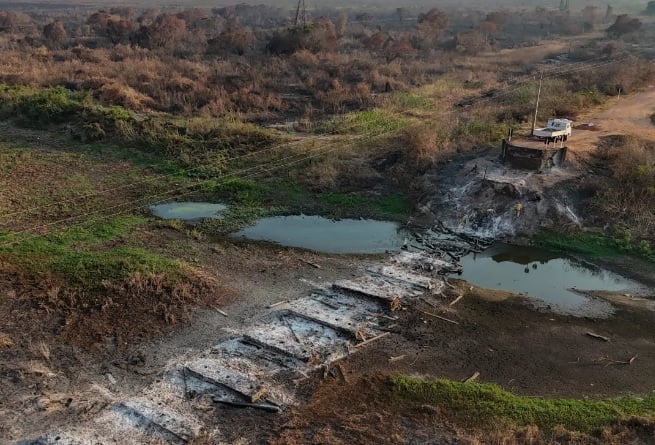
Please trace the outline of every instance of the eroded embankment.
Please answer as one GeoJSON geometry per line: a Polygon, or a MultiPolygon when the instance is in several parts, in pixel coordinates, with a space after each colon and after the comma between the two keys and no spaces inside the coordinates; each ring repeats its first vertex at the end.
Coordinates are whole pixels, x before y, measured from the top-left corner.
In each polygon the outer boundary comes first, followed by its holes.
{"type": "Polygon", "coordinates": [[[516,237],[528,237],[543,229],[567,226],[580,227],[584,222],[575,207],[575,180],[581,173],[573,166],[551,168],[542,172],[514,169],[500,162],[497,150],[488,150],[454,160],[435,174],[426,178],[426,183],[431,183],[425,202],[421,205],[424,211],[436,215],[448,227],[462,233],[501,240],[510,240],[516,237]]]}

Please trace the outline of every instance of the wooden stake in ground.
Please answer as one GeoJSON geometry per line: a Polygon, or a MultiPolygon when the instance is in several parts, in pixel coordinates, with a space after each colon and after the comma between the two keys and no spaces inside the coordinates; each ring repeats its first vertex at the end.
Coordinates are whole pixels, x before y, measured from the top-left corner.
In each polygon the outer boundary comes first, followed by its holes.
{"type": "Polygon", "coordinates": [[[368,327],[366,323],[363,323],[363,324],[359,326],[355,334],[356,339],[360,341],[365,341],[367,340],[366,335],[368,327]]]}
{"type": "Polygon", "coordinates": [[[406,357],[406,354],[402,354],[404,355],[396,356],[392,356],[389,358],[389,362],[392,363],[402,360],[406,357]]]}
{"type": "Polygon", "coordinates": [[[289,300],[284,300],[268,305],[267,308],[269,309],[274,308],[281,305],[285,304],[289,302],[289,300]]]}

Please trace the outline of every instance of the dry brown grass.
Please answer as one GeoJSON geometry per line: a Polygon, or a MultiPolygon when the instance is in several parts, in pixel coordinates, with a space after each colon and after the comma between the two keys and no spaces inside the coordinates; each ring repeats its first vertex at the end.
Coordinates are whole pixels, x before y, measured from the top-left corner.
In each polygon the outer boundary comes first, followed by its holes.
{"type": "Polygon", "coordinates": [[[123,281],[105,281],[96,289],[78,288],[47,277],[31,277],[18,270],[13,270],[8,266],[3,272],[4,281],[20,291],[9,296],[0,308],[5,318],[11,309],[17,315],[4,328],[4,333],[0,334],[0,350],[11,348],[17,335],[27,340],[29,352],[41,362],[49,362],[52,358],[51,341],[61,341],[90,350],[102,350],[108,346],[107,339],[114,339],[115,347],[121,349],[138,340],[158,335],[189,319],[192,308],[211,308],[225,305],[234,299],[234,293],[215,278],[199,269],[183,268],[181,276],[135,273],[123,281]]]}
{"type": "Polygon", "coordinates": [[[145,274],[135,273],[129,278],[120,282],[103,282],[103,290],[93,294],[72,289],[62,291],[59,297],[69,302],[65,314],[66,322],[61,335],[70,342],[87,348],[102,345],[106,336],[114,336],[120,348],[137,338],[148,337],[159,333],[190,318],[192,307],[210,307],[221,306],[233,299],[233,294],[215,278],[197,269],[189,269],[185,271],[186,279],[174,279],[162,274],[145,274]]]}
{"type": "Polygon", "coordinates": [[[50,361],[50,355],[51,357],[50,349],[49,345],[45,341],[41,340],[31,346],[30,348],[33,354],[39,356],[47,362],[50,361]]]}
{"type": "Polygon", "coordinates": [[[655,144],[634,137],[624,136],[609,136],[601,140],[597,157],[610,169],[611,181],[596,184],[595,197],[591,204],[591,210],[603,215],[611,215],[615,223],[619,223],[627,225],[636,237],[652,238],[655,234],[655,144]]]}
{"type": "Polygon", "coordinates": [[[155,104],[153,99],[139,92],[128,86],[115,83],[108,83],[99,87],[97,93],[100,100],[104,102],[122,106],[129,109],[140,111],[146,108],[153,108],[155,104]]]}
{"type": "Polygon", "coordinates": [[[7,335],[0,333],[0,349],[8,349],[13,347],[14,343],[11,338],[7,335]]]}
{"type": "MultiPolygon", "coordinates": [[[[440,134],[440,130],[432,124],[421,124],[408,129],[404,132],[403,139],[403,145],[410,158],[418,162],[425,163],[429,163],[434,162],[447,155],[452,154],[455,148],[444,135],[440,134]]],[[[446,122],[442,121],[440,125],[449,126],[446,122]]]]}
{"type": "Polygon", "coordinates": [[[458,434],[459,443],[470,445],[622,445],[626,444],[639,445],[646,445],[652,443],[653,433],[653,423],[635,418],[623,422],[619,424],[603,428],[598,435],[591,436],[574,431],[570,431],[563,427],[556,427],[548,434],[539,428],[533,425],[512,430],[507,428],[480,433],[461,431],[458,434]]]}

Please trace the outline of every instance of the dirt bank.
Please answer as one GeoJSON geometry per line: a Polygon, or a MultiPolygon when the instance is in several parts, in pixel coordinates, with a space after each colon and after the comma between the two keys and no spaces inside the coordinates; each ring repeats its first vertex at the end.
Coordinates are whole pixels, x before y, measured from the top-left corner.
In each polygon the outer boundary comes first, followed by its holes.
{"type": "MultiPolygon", "coordinates": [[[[500,149],[482,150],[454,158],[447,164],[438,166],[422,178],[421,187],[425,194],[420,207],[429,215],[436,215],[451,227],[474,234],[499,238],[529,237],[542,229],[555,229],[561,231],[608,223],[607,219],[589,214],[589,192],[584,189],[584,184],[608,184],[613,176],[604,163],[595,157],[601,144],[609,144],[611,148],[620,148],[620,144],[612,142],[619,136],[628,136],[645,141],[655,142],[655,129],[650,120],[655,101],[655,87],[651,86],[641,92],[608,100],[602,107],[590,110],[577,118],[575,130],[567,142],[567,161],[561,166],[544,170],[540,172],[513,168],[508,164],[500,162],[500,149]]],[[[515,135],[530,133],[528,129],[516,130],[515,135]]]]}

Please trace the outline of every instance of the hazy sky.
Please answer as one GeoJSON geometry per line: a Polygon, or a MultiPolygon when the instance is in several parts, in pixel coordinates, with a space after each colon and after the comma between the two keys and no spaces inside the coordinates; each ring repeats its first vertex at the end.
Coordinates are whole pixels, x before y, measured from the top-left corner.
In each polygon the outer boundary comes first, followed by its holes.
{"type": "MultiPolygon", "coordinates": [[[[387,8],[403,7],[410,8],[450,7],[454,6],[479,7],[485,9],[507,7],[531,7],[542,6],[548,8],[558,8],[561,0],[497,0],[493,1],[477,0],[417,0],[413,1],[391,0],[305,0],[306,7],[310,10],[317,8],[354,9],[378,8],[382,7],[387,8]]],[[[241,3],[256,4],[264,4],[290,10],[295,8],[298,0],[108,0],[14,0],[4,1],[0,0],[0,9],[7,7],[14,9],[22,5],[60,5],[101,7],[122,6],[131,6],[140,8],[172,6],[187,8],[198,7],[215,7],[241,3]]],[[[603,0],[569,0],[572,9],[581,9],[587,5],[594,5],[604,9],[610,3],[616,10],[637,11],[645,10],[648,0],[623,0],[619,1],[603,0]]]]}

